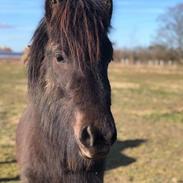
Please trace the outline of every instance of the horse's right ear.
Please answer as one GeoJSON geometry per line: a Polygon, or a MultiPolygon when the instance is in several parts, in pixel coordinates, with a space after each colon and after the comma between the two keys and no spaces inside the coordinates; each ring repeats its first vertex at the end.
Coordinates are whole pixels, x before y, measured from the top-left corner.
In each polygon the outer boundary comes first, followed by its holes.
{"type": "Polygon", "coordinates": [[[60,1],[58,0],[46,0],[45,7],[45,16],[48,22],[50,21],[53,13],[54,7],[60,3],[60,1]]]}

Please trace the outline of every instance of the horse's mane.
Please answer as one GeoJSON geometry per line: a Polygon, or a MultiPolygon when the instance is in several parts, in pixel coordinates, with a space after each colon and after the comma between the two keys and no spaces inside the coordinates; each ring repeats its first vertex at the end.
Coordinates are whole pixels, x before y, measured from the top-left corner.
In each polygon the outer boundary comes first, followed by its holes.
{"type": "Polygon", "coordinates": [[[45,47],[48,41],[48,37],[46,21],[44,17],[40,22],[38,27],[35,32],[32,39],[32,43],[30,49],[28,65],[28,86],[33,88],[35,86],[40,75],[40,70],[45,53],[45,47]]]}
{"type": "Polygon", "coordinates": [[[48,25],[46,21],[49,21],[51,28],[49,32],[53,39],[58,42],[66,48],[67,53],[80,67],[80,68],[88,64],[91,64],[95,62],[100,60],[101,55],[102,41],[105,37],[109,26],[110,18],[109,13],[103,5],[102,1],[96,0],[63,0],[56,4],[51,7],[50,0],[46,0],[46,12],[45,16],[41,21],[37,29],[34,34],[30,54],[30,59],[28,65],[28,76],[29,86],[32,87],[39,79],[40,75],[40,71],[44,57],[46,45],[49,39],[48,32],[48,25]]]}

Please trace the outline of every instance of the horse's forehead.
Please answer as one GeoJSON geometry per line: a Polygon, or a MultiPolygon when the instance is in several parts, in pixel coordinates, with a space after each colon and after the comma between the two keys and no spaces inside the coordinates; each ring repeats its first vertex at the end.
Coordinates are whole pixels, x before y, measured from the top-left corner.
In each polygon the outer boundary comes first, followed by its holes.
{"type": "Polygon", "coordinates": [[[60,49],[61,50],[63,46],[62,44],[61,46],[61,41],[57,40],[51,40],[51,38],[48,42],[47,46],[47,50],[51,50],[55,51],[60,49]]]}

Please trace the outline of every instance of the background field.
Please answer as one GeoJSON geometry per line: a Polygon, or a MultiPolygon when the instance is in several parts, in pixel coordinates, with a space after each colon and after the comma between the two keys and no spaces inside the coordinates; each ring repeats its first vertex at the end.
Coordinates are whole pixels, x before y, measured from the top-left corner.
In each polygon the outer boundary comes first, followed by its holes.
{"type": "MultiPolygon", "coordinates": [[[[183,183],[183,68],[176,67],[172,68],[166,67],[149,67],[125,66],[118,64],[112,63],[109,71],[112,88],[113,107],[112,107],[118,131],[118,140],[111,151],[108,159],[105,180],[106,183],[128,183],[132,182],[137,183],[183,183]]],[[[18,172],[15,160],[15,133],[16,125],[20,116],[26,105],[26,87],[25,66],[18,63],[10,63],[2,62],[0,65],[0,182],[5,182],[18,183],[18,172]]]]}

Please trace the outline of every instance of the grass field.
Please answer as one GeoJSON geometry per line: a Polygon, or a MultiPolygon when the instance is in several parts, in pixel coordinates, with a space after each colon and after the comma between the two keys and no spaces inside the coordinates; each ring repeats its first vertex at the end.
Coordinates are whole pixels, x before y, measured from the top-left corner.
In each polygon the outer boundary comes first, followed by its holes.
{"type": "MultiPolygon", "coordinates": [[[[116,122],[118,133],[118,141],[114,146],[108,158],[106,175],[105,176],[105,183],[128,183],[132,182],[137,183],[183,183],[183,68],[153,67],[143,67],[125,66],[113,63],[110,67],[110,77],[112,88],[113,107],[112,108],[116,122]]],[[[26,89],[25,66],[15,63],[6,63],[4,62],[0,64],[0,182],[5,182],[18,183],[17,177],[18,173],[15,160],[15,133],[16,125],[20,116],[26,105],[26,89]]]]}

